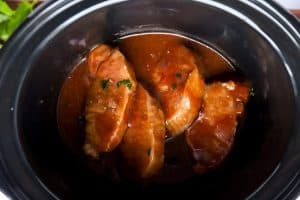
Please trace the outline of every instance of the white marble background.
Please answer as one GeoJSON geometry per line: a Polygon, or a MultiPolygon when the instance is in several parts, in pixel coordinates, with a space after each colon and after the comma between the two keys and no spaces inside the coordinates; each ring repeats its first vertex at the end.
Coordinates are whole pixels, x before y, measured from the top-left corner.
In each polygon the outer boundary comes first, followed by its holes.
{"type": "Polygon", "coordinates": [[[285,7],[289,9],[300,9],[300,0],[275,0],[284,6],[285,7]]]}

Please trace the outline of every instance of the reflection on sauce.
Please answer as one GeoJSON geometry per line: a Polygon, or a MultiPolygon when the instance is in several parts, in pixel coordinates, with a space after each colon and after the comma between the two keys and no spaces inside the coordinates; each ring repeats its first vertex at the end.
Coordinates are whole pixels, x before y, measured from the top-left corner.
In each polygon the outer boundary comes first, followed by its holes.
{"type": "Polygon", "coordinates": [[[219,54],[214,51],[203,45],[197,45],[199,44],[194,42],[190,42],[186,44],[189,47],[195,52],[195,54],[199,60],[199,61],[198,65],[201,72],[207,78],[208,78],[223,74],[227,72],[231,72],[235,70],[234,69],[227,60],[226,60],[219,54]]]}
{"type": "MultiPolygon", "coordinates": [[[[245,105],[248,99],[249,85],[240,74],[235,74],[234,68],[221,56],[215,51],[203,44],[186,38],[168,34],[144,34],[121,38],[117,43],[121,51],[132,65],[138,82],[142,84],[152,97],[156,98],[161,105],[164,112],[168,137],[165,141],[164,165],[160,173],[152,177],[150,181],[162,183],[179,182],[195,175],[195,172],[200,174],[218,166],[228,154],[233,142],[238,117],[243,113],[245,105]],[[214,82],[221,81],[225,84],[232,80],[236,81],[235,90],[229,94],[234,103],[234,112],[229,113],[217,122],[211,123],[206,120],[215,118],[204,111],[221,103],[226,104],[225,100],[215,98],[216,104],[206,101],[207,88],[214,87],[214,82]],[[177,111],[183,116],[187,116],[194,112],[193,117],[182,117],[172,125],[168,127],[168,120],[177,115],[177,111]],[[180,103],[184,96],[189,97],[190,111],[185,113],[182,111],[185,104],[180,103]],[[220,142],[218,138],[222,132],[227,134],[226,142],[220,142]],[[188,81],[195,70],[198,77],[192,79],[190,86],[186,86],[188,81]],[[219,146],[213,146],[219,143],[219,146]],[[197,93],[194,91],[202,91],[197,93]]],[[[84,118],[87,92],[98,68],[88,68],[88,62],[84,60],[74,68],[66,80],[60,94],[57,112],[58,123],[61,136],[65,143],[78,155],[83,155],[84,131],[84,118]]],[[[106,153],[98,160],[92,160],[84,159],[90,167],[98,173],[108,174],[115,179],[125,178],[120,150],[118,146],[112,153],[106,153]]],[[[109,129],[111,124],[108,120],[105,127],[98,127],[99,131],[104,128],[109,129]]],[[[96,61],[88,58],[89,62],[99,62],[102,57],[98,57],[96,61]]]]}

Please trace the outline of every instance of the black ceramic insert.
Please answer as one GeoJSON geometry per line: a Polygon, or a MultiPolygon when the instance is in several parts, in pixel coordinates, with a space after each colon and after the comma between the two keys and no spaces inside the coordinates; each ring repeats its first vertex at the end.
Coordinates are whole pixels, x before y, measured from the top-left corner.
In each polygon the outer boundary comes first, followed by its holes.
{"type": "Polygon", "coordinates": [[[89,199],[100,198],[103,194],[140,196],[146,194],[182,194],[195,195],[203,199],[277,199],[291,198],[298,194],[298,175],[300,167],[300,135],[299,112],[300,101],[299,97],[300,87],[300,26],[298,21],[274,3],[244,0],[237,1],[219,0],[212,1],[162,0],[103,1],[95,0],[60,0],[47,3],[37,10],[16,33],[0,53],[0,182],[4,188],[14,199],[89,199]],[[137,187],[123,183],[115,185],[96,175],[75,157],[63,144],[58,133],[56,119],[56,108],[58,95],[64,80],[72,68],[85,54],[88,50],[98,43],[111,41],[128,34],[155,31],[177,33],[205,43],[221,52],[252,81],[256,93],[249,103],[247,117],[237,136],[237,141],[231,154],[222,168],[214,172],[173,185],[156,185],[149,187],[137,187]]]}

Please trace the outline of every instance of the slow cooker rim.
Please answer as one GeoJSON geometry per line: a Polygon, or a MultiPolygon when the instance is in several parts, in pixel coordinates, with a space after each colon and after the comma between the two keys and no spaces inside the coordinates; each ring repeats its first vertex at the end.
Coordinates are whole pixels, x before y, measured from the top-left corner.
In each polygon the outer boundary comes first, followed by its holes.
{"type": "MultiPolygon", "coordinates": [[[[12,52],[14,47],[18,41],[22,41],[22,31],[24,34],[25,30],[30,30],[30,28],[37,24],[40,18],[44,18],[47,13],[52,11],[57,8],[68,4],[71,0],[66,1],[64,0],[53,1],[48,2],[43,5],[36,11],[31,16],[13,36],[8,42],[0,53],[0,64],[6,63],[5,58],[7,58],[10,53],[8,52],[12,52]]],[[[270,2],[265,4],[269,5],[281,14],[281,17],[272,12],[279,20],[285,19],[281,22],[287,25],[286,29],[290,30],[295,38],[299,45],[300,38],[295,36],[299,35],[299,32],[297,32],[297,26],[299,29],[299,24],[295,18],[286,12],[280,7],[275,3],[270,2]],[[295,29],[290,29],[292,27],[295,29]]],[[[1,76],[0,77],[0,84],[2,84],[2,79],[6,71],[6,67],[1,65],[0,72],[1,76]]],[[[35,174],[29,163],[27,164],[30,169],[32,175],[35,174]]],[[[5,165],[2,161],[2,158],[1,161],[1,168],[5,169],[5,165]]],[[[18,197],[26,199],[26,194],[23,194],[18,197]]],[[[15,182],[12,180],[7,176],[8,182],[15,182]]],[[[113,3],[123,2],[121,1],[110,1],[113,3]]],[[[56,196],[52,193],[52,197],[56,198],[56,196]]],[[[22,193],[22,189],[20,187],[20,194],[22,193]]],[[[80,1],[73,1],[74,4],[80,1]]],[[[3,151],[0,151],[0,156],[3,157],[1,153],[3,151]]],[[[9,171],[8,169],[3,171],[9,171]]],[[[45,185],[43,189],[46,189],[45,185]]],[[[197,1],[200,2],[202,1],[197,1]]],[[[51,191],[46,191],[49,192],[51,191]]],[[[12,191],[12,187],[11,188],[12,191]]]]}

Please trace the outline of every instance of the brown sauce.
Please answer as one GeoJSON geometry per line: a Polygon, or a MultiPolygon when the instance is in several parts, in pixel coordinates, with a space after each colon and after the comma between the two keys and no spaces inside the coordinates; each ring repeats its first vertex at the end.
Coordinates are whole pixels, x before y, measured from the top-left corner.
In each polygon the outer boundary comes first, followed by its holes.
{"type": "MultiPolygon", "coordinates": [[[[197,64],[206,81],[218,79],[223,80],[227,80],[229,76],[231,80],[245,80],[232,66],[226,59],[214,50],[203,44],[177,35],[165,34],[143,34],[139,35],[133,35],[126,37],[120,39],[117,43],[121,51],[130,62],[135,58],[134,70],[138,72],[137,80],[141,82],[154,97],[152,85],[143,78],[150,72],[149,67],[153,65],[160,57],[171,49],[174,44],[178,44],[183,45],[192,51],[197,59],[197,64]],[[138,45],[143,48],[145,52],[136,51],[135,46],[138,45]],[[146,54],[151,55],[150,58],[142,57],[146,54]],[[137,67],[141,65],[145,67],[137,67]]],[[[84,138],[84,113],[87,91],[91,81],[89,75],[86,57],[72,70],[66,79],[61,90],[58,102],[57,113],[57,117],[59,129],[62,139],[73,152],[78,155],[96,172],[102,174],[107,174],[107,169],[110,169],[110,176],[115,180],[121,180],[123,171],[121,167],[117,166],[121,159],[118,148],[113,152],[106,155],[100,161],[92,161],[84,158],[83,148],[84,138]]],[[[161,183],[179,182],[195,175],[193,169],[194,161],[189,148],[185,141],[183,133],[177,137],[167,138],[165,142],[164,166],[159,174],[150,179],[153,181],[161,183]]],[[[181,76],[182,72],[177,77],[178,70],[173,70],[175,81],[180,81],[181,76]]],[[[198,129],[206,126],[199,126],[193,131],[203,131],[198,129]]],[[[182,60],[187,59],[182,56],[182,60]]],[[[202,120],[199,116],[197,120],[202,120]]],[[[241,111],[244,107],[241,105],[241,111]]],[[[109,126],[109,121],[106,125],[109,126]]]]}
{"type": "Polygon", "coordinates": [[[89,77],[87,68],[87,64],[86,60],[82,60],[71,72],[66,79],[61,90],[58,103],[57,110],[57,117],[60,134],[62,138],[71,149],[76,153],[81,152],[84,138],[83,128],[84,122],[84,115],[85,99],[87,94],[87,90],[89,85],[89,77]]]}

